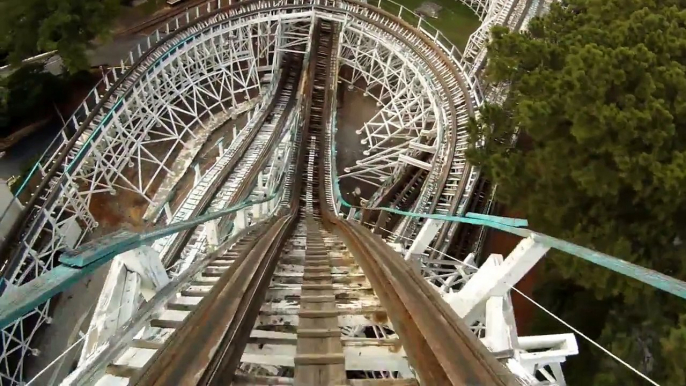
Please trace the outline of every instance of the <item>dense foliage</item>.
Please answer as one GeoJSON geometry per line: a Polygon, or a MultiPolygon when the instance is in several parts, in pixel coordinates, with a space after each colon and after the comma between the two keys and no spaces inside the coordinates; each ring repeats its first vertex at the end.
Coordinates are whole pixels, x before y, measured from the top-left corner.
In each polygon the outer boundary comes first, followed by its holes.
{"type": "MultiPolygon", "coordinates": [[[[547,16],[532,21],[526,34],[495,28],[489,51],[487,76],[490,81],[509,84],[509,95],[503,106],[487,106],[471,127],[471,141],[486,140],[483,147],[471,150],[468,156],[498,183],[499,200],[526,214],[534,228],[686,280],[686,263],[683,243],[686,239],[686,0],[566,0],[562,5],[555,3],[547,16]],[[511,137],[517,129],[521,134],[517,147],[511,148],[511,137]]],[[[686,302],[604,269],[572,257],[552,254],[546,258],[544,286],[566,286],[573,289],[560,293],[570,299],[549,299],[558,303],[564,300],[579,317],[589,319],[590,302],[603,305],[595,321],[596,331],[590,332],[598,341],[657,381],[667,385],[686,385],[686,302]],[[575,296],[588,296],[590,290],[591,298],[584,302],[575,301],[575,296]]],[[[643,381],[600,353],[594,361],[586,361],[584,370],[568,372],[578,381],[596,385],[643,385],[643,381]]]]}
{"type": "Polygon", "coordinates": [[[23,59],[42,52],[57,50],[62,58],[67,69],[72,72],[84,69],[88,66],[86,50],[90,41],[96,37],[107,35],[115,18],[120,0],[0,0],[0,50],[8,53],[10,62],[17,63],[23,59]]]}
{"type": "Polygon", "coordinates": [[[13,72],[10,76],[0,79],[0,138],[7,136],[23,125],[29,124],[52,113],[56,107],[54,103],[58,102],[65,96],[65,81],[62,77],[58,77],[42,70],[42,65],[25,65],[13,72]]]}

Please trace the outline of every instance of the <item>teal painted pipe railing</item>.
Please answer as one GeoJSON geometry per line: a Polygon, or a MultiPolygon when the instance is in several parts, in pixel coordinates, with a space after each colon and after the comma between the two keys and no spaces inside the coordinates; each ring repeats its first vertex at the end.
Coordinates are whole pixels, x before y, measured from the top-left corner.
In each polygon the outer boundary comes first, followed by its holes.
{"type": "MultiPolygon", "coordinates": [[[[472,213],[468,213],[463,216],[450,216],[434,214],[421,214],[383,207],[368,208],[356,207],[347,202],[341,194],[336,169],[332,168],[332,180],[334,184],[335,199],[339,201],[341,205],[349,208],[384,211],[404,216],[470,224],[482,226],[517,235],[523,238],[532,237],[535,241],[547,246],[567,253],[634,279],[682,298],[686,300],[686,282],[677,279],[658,272],[594,250],[527,229],[520,228],[519,226],[528,226],[525,220],[508,218],[472,213]]],[[[332,124],[331,146],[332,164],[336,164],[335,136],[336,128],[332,124]]]]}
{"type": "Polygon", "coordinates": [[[65,251],[59,259],[60,265],[29,282],[19,287],[8,289],[0,298],[0,329],[7,327],[22,316],[54,296],[72,286],[115,257],[120,254],[150,243],[156,240],[181,231],[193,228],[203,223],[235,213],[250,206],[267,202],[277,197],[281,189],[283,178],[276,188],[274,193],[263,199],[254,201],[247,200],[241,203],[221,210],[196,217],[192,219],[176,223],[147,232],[138,233],[126,231],[120,231],[115,233],[84,244],[74,250],[65,251]]]}
{"type": "Polygon", "coordinates": [[[467,213],[464,217],[433,214],[421,214],[403,211],[391,208],[380,207],[374,208],[366,208],[356,207],[350,204],[341,196],[337,178],[335,185],[336,198],[340,201],[342,206],[350,208],[376,210],[384,211],[400,215],[412,217],[464,223],[487,227],[519,236],[523,238],[532,237],[535,241],[550,247],[570,254],[634,279],[682,298],[686,300],[686,282],[674,278],[655,271],[597,251],[527,229],[519,228],[526,220],[515,219],[472,213],[467,213]]]}
{"type": "MultiPolygon", "coordinates": [[[[73,251],[66,251],[59,259],[62,265],[17,288],[9,289],[0,299],[0,329],[6,327],[25,314],[58,293],[68,288],[119,254],[131,250],[160,238],[197,226],[205,222],[231,214],[252,205],[264,203],[274,199],[283,187],[283,177],[272,193],[265,199],[254,201],[248,200],[228,208],[140,234],[124,231],[87,243],[73,251]]],[[[332,171],[335,198],[345,207],[358,209],[379,210],[410,217],[463,223],[483,226],[517,235],[523,238],[531,237],[535,241],[547,246],[567,253],[685,299],[686,299],[686,283],[682,281],[609,255],[521,227],[527,225],[525,220],[471,213],[461,216],[453,216],[413,213],[390,208],[364,208],[353,206],[342,197],[336,172],[332,171]]]]}

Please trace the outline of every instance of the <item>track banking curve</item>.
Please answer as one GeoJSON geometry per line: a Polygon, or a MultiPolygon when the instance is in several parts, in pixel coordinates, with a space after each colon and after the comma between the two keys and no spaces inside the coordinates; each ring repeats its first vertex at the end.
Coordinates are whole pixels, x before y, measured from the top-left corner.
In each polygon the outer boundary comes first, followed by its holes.
{"type": "MultiPolygon", "coordinates": [[[[374,28],[380,35],[387,36],[402,44],[417,63],[421,62],[429,77],[424,81],[437,86],[432,97],[436,106],[441,106],[444,116],[435,118],[441,121],[440,138],[436,138],[437,156],[432,159],[433,169],[429,195],[431,202],[431,208],[435,207],[451,166],[457,135],[459,110],[471,114],[481,97],[474,83],[462,70],[458,61],[447,53],[443,47],[405,21],[386,11],[361,2],[353,1],[297,1],[252,0],[218,7],[219,2],[209,2],[196,9],[196,17],[185,25],[177,25],[176,29],[167,29],[168,33],[157,35],[157,42],[151,45],[150,49],[140,52],[140,57],[118,76],[83,121],[76,132],[53,160],[26,208],[8,236],[0,252],[4,261],[3,277],[9,281],[16,277],[27,254],[38,245],[47,244],[53,241],[47,239],[59,233],[51,216],[56,209],[66,206],[59,198],[74,186],[73,172],[87,165],[101,138],[110,135],[106,131],[113,121],[112,112],[122,108],[122,100],[135,91],[136,85],[148,76],[148,71],[176,54],[182,46],[201,34],[238,19],[246,19],[270,13],[291,16],[299,13],[314,12],[320,17],[338,21],[348,20],[374,28]]],[[[173,250],[177,253],[187,242],[189,234],[177,238],[173,250]]],[[[59,248],[55,248],[50,258],[59,254],[59,248]]],[[[198,206],[198,214],[204,210],[206,204],[198,206]]],[[[205,201],[211,200],[213,193],[206,196],[205,201]]],[[[30,280],[32,276],[24,276],[24,281],[30,280]]],[[[457,51],[449,50],[452,55],[457,51]]]]}
{"type": "Polygon", "coordinates": [[[359,225],[337,218],[329,185],[332,165],[325,156],[329,149],[335,79],[333,75],[337,69],[334,52],[339,31],[337,23],[327,20],[317,20],[310,54],[300,89],[304,91],[302,122],[293,159],[294,166],[288,174],[290,194],[273,217],[227,252],[219,252],[193,284],[178,297],[171,297],[160,319],[151,321],[156,334],[132,341],[128,353],[116,360],[115,351],[98,354],[110,362],[94,361],[69,379],[66,384],[120,384],[165,386],[186,385],[263,384],[337,385],[361,379],[372,379],[385,372],[386,384],[417,385],[414,375],[399,357],[397,370],[365,364],[348,353],[356,347],[367,356],[365,347],[390,345],[395,353],[400,344],[418,377],[427,384],[456,385],[468,384],[515,385],[513,376],[490,355],[466,326],[460,324],[451,310],[444,305],[434,290],[417,274],[406,268],[384,242],[359,225]],[[372,312],[353,304],[373,294],[368,300],[380,305],[374,312],[388,315],[392,322],[382,322],[389,335],[382,339],[351,336],[346,316],[372,312]],[[352,278],[346,266],[354,260],[332,254],[332,250],[349,254],[358,262],[371,287],[360,286],[344,290],[339,286],[352,278]],[[265,348],[274,346],[273,350],[295,350],[292,359],[265,348]],[[277,296],[285,293],[289,300],[285,309],[277,296]],[[264,371],[274,372],[276,365],[278,376],[265,376],[264,371]],[[259,355],[263,347],[267,355],[259,355]],[[297,248],[304,241],[305,249],[297,248]]]}

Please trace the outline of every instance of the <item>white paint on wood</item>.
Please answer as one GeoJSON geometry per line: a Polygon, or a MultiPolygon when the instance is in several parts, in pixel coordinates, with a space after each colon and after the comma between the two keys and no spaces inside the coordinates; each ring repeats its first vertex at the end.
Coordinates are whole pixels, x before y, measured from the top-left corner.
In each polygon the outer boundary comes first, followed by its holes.
{"type": "Polygon", "coordinates": [[[420,256],[427,248],[438,232],[443,223],[441,220],[427,219],[424,223],[417,236],[408,250],[405,255],[405,260],[410,260],[414,257],[420,256]]]}
{"type": "Polygon", "coordinates": [[[146,300],[150,300],[157,291],[169,283],[169,278],[163,265],[159,257],[159,252],[155,251],[152,247],[146,246],[142,246],[133,250],[125,252],[116,258],[121,259],[129,270],[136,272],[141,276],[141,292],[146,300]]]}
{"type": "Polygon", "coordinates": [[[498,255],[491,255],[487,261],[458,293],[446,294],[444,298],[456,312],[460,316],[469,324],[475,320],[478,316],[483,314],[486,301],[493,296],[505,296],[510,290],[546,253],[550,247],[535,242],[531,237],[522,240],[501,264],[497,264],[494,260],[503,258],[498,255]]]}

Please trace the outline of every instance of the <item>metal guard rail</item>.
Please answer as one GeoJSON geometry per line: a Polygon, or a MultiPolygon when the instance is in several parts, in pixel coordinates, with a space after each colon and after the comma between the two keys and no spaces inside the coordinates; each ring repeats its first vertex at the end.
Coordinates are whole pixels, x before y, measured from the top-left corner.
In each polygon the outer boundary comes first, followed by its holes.
{"type": "Polygon", "coordinates": [[[77,249],[65,251],[59,259],[60,265],[29,282],[16,288],[7,290],[0,298],[0,329],[7,327],[30,311],[59,293],[69,288],[80,280],[92,274],[95,270],[113,259],[120,254],[150,243],[158,239],[180,232],[194,228],[203,223],[230,215],[253,205],[259,205],[279,197],[286,177],[282,176],[274,191],[268,196],[262,199],[253,201],[249,199],[240,203],[218,211],[209,213],[184,221],[156,228],[151,231],[138,233],[125,230],[121,230],[81,245],[77,249]]]}
{"type": "MultiPolygon", "coordinates": [[[[331,169],[335,198],[341,205],[350,209],[363,210],[361,209],[383,211],[412,218],[433,219],[448,222],[470,224],[498,230],[526,238],[530,237],[535,241],[549,247],[569,254],[639,281],[682,298],[686,300],[686,282],[674,278],[650,269],[632,263],[610,255],[528,229],[520,228],[527,225],[525,220],[521,220],[475,213],[467,213],[463,216],[450,216],[446,215],[414,213],[386,207],[375,207],[371,208],[351,205],[341,195],[336,168],[331,169]]],[[[336,158],[335,142],[332,141],[330,150],[334,163],[336,158]]],[[[335,134],[336,127],[332,125],[335,134]]],[[[336,137],[332,133],[332,138],[336,137]]]]}
{"type": "Polygon", "coordinates": [[[513,219],[495,216],[472,213],[468,213],[464,216],[452,216],[433,214],[420,214],[382,207],[369,208],[351,205],[342,197],[336,179],[335,194],[341,205],[349,208],[384,211],[408,217],[430,219],[451,222],[466,223],[498,230],[526,238],[530,237],[535,241],[557,250],[562,251],[623,275],[634,279],[682,298],[686,300],[686,282],[677,279],[607,254],[531,230],[518,227],[517,219],[513,219]]]}

